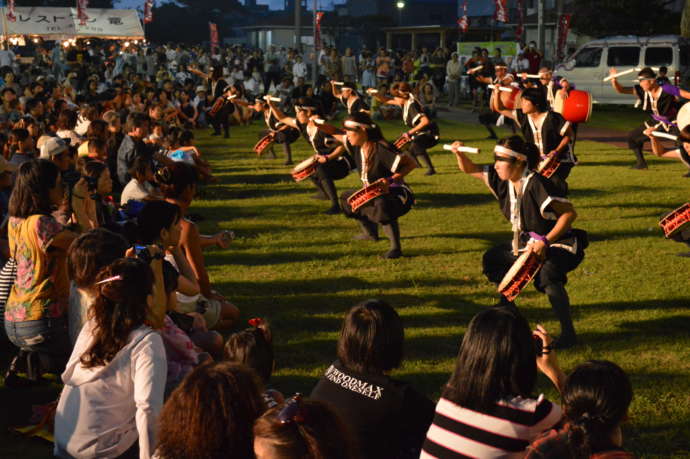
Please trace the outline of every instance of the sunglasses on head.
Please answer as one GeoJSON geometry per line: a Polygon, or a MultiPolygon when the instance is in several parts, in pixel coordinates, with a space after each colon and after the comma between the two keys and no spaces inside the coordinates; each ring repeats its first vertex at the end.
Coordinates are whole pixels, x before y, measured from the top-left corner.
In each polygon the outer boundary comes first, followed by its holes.
{"type": "Polygon", "coordinates": [[[300,423],[304,421],[304,416],[302,412],[302,395],[299,393],[297,393],[286,402],[285,405],[278,414],[277,417],[281,424],[285,424],[293,422],[300,423]]]}

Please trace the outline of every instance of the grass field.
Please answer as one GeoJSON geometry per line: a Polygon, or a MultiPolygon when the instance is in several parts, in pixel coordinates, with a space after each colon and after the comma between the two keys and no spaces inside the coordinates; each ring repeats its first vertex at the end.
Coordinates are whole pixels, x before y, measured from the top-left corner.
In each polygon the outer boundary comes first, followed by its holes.
{"type": "MultiPolygon", "coordinates": [[[[397,308],[406,325],[406,362],[394,375],[412,382],[434,399],[450,374],[465,327],[473,315],[496,301],[495,289],[481,274],[481,253],[494,244],[510,240],[510,225],[503,219],[493,198],[483,184],[459,172],[451,155],[437,147],[431,153],[440,174],[426,178],[421,170],[414,171],[407,180],[417,195],[416,207],[400,221],[405,258],[385,262],[377,257],[387,249],[387,241],[356,243],[350,237],[358,231],[355,224],[341,216],[322,215],[328,204],[308,198],[315,191],[309,183],[294,184],[282,159],[260,161],[250,152],[259,128],[257,123],[250,129],[234,128],[230,142],[199,133],[199,145],[211,160],[221,184],[206,187],[192,210],[207,217],[200,227],[207,232],[231,228],[239,236],[229,251],[208,251],[207,260],[215,286],[240,306],[244,320],[254,316],[266,317],[273,323],[278,368],[273,386],[287,394],[298,391],[307,393],[333,358],[341,319],[348,307],[366,298],[383,298],[397,308]]],[[[659,216],[686,201],[688,181],[680,177],[684,171],[679,162],[651,160],[648,172],[627,169],[634,159],[630,152],[598,143],[582,142],[576,147],[581,163],[570,175],[571,197],[579,215],[575,226],[589,231],[591,242],[584,263],[570,275],[568,286],[581,345],[558,355],[566,372],[585,359],[609,359],[621,365],[632,378],[635,396],[625,431],[626,446],[641,457],[690,457],[690,321],[686,286],[690,259],[675,257],[685,247],[664,239],[657,225],[659,216]]],[[[31,404],[49,400],[56,388],[14,392],[0,387],[0,457],[47,457],[50,447],[39,440],[26,440],[7,433],[7,425],[25,419],[31,404]]],[[[532,324],[542,323],[556,334],[559,329],[545,297],[530,287],[516,301],[532,324]]],[[[440,121],[443,139],[461,139],[484,150],[477,161],[490,162],[490,143],[483,128],[440,121]]],[[[339,191],[360,186],[355,173],[337,183],[339,191]]],[[[614,110],[612,114],[623,128],[636,115],[614,110]]],[[[540,378],[538,390],[554,399],[558,397],[546,379],[540,378]]],[[[395,138],[401,129],[398,123],[383,123],[388,138],[395,138]]],[[[296,160],[309,155],[302,139],[294,145],[296,160]]],[[[603,116],[599,122],[606,124],[611,116],[603,116]]]]}

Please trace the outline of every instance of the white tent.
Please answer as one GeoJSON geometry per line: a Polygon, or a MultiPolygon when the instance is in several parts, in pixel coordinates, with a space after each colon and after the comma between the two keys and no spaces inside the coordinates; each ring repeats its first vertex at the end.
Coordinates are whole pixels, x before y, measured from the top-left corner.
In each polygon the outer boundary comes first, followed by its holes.
{"type": "Polygon", "coordinates": [[[136,10],[100,9],[87,9],[86,13],[89,18],[83,27],[77,17],[77,8],[43,7],[15,7],[16,21],[10,22],[7,18],[7,8],[0,8],[2,15],[2,35],[6,37],[21,36],[39,36],[46,40],[61,40],[73,38],[84,38],[91,37],[113,39],[144,39],[144,33],[140,19],[136,10]]]}

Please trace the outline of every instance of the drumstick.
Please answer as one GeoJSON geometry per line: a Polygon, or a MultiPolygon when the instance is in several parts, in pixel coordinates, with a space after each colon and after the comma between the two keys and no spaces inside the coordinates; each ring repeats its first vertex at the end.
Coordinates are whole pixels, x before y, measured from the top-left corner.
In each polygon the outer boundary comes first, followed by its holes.
{"type": "Polygon", "coordinates": [[[635,72],[636,70],[635,68],[631,68],[631,69],[616,73],[608,76],[603,79],[603,82],[607,82],[615,78],[629,74],[635,72]]]}
{"type": "Polygon", "coordinates": [[[373,88],[369,88],[368,90],[367,88],[367,93],[370,94],[378,94],[379,91],[378,90],[373,88]]]}
{"type": "Polygon", "coordinates": [[[265,97],[264,95],[264,100],[268,101],[277,102],[281,102],[282,100],[281,98],[268,95],[266,95],[265,97]]]}
{"type": "Polygon", "coordinates": [[[541,78],[541,74],[525,74],[524,76],[529,79],[539,79],[541,78]]]}
{"type": "Polygon", "coordinates": [[[344,82],[338,81],[334,81],[333,84],[337,86],[343,86],[344,84],[344,82]]]}
{"type": "Polygon", "coordinates": [[[321,125],[325,124],[325,119],[315,118],[311,120],[317,125],[321,125]]]}
{"type": "Polygon", "coordinates": [[[654,131],[650,134],[655,137],[663,138],[675,141],[679,138],[678,137],[674,135],[662,132],[654,131]]]}
{"type": "Polygon", "coordinates": [[[228,95],[227,100],[231,100],[237,97],[237,95],[235,94],[233,94],[229,96],[228,95]]]}
{"type": "Polygon", "coordinates": [[[479,65],[481,66],[474,67],[474,68],[467,71],[468,74],[472,74],[482,69],[483,69],[483,65],[479,65]]]}
{"type": "MultiPolygon", "coordinates": [[[[457,148],[457,150],[464,153],[475,154],[479,154],[481,149],[473,147],[461,146],[457,148]]],[[[444,144],[442,149],[449,151],[453,151],[454,149],[452,145],[448,144],[444,144]]]]}
{"type": "Polygon", "coordinates": [[[512,92],[512,89],[506,87],[500,86],[498,86],[498,87],[492,84],[487,85],[487,87],[491,89],[498,89],[499,91],[506,92],[512,92]]]}

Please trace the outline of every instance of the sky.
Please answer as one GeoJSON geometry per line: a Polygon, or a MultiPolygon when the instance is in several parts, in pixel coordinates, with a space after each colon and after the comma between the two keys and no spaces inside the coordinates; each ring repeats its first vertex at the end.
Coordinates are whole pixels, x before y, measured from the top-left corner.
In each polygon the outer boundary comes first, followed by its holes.
{"type": "MultiPolygon", "coordinates": [[[[115,0],[115,8],[133,8],[140,7],[143,3],[144,0],[115,0]]],[[[282,9],[285,3],[284,0],[257,0],[257,4],[268,4],[270,9],[282,9]]],[[[343,1],[327,0],[318,0],[320,8],[331,9],[334,2],[335,3],[344,3],[343,1]]],[[[167,0],[156,0],[158,4],[167,0]]],[[[309,0],[309,4],[311,5],[311,0],[309,0]]]]}

